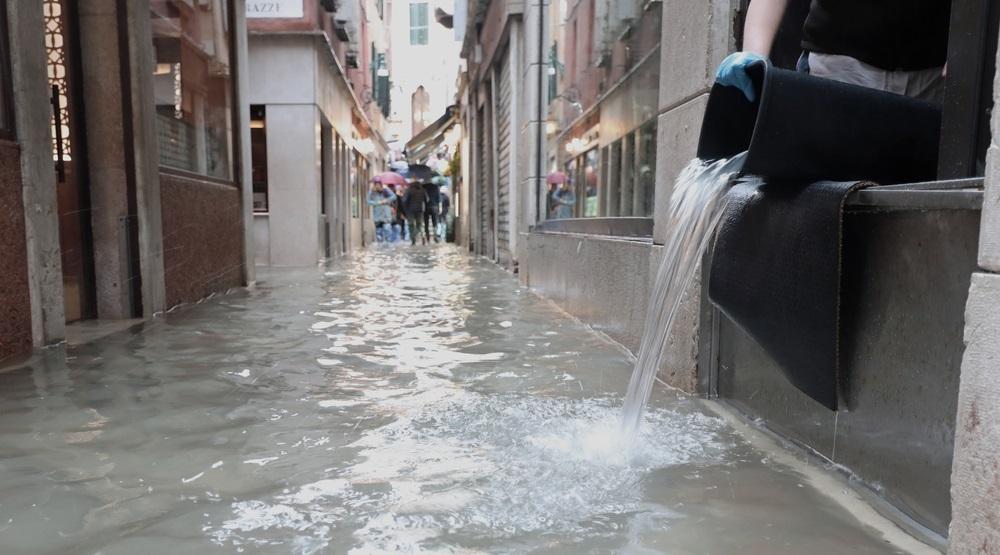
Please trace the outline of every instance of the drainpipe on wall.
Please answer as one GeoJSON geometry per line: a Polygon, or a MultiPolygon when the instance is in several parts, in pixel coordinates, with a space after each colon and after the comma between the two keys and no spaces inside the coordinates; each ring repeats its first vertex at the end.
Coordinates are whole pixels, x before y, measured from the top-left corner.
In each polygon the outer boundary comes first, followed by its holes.
{"type": "Polygon", "coordinates": [[[545,2],[541,0],[538,3],[538,64],[537,109],[536,128],[536,182],[535,186],[536,192],[535,224],[543,220],[542,173],[543,163],[542,159],[543,151],[544,128],[543,124],[544,106],[544,88],[545,68],[543,63],[544,57],[544,10],[545,2]]]}

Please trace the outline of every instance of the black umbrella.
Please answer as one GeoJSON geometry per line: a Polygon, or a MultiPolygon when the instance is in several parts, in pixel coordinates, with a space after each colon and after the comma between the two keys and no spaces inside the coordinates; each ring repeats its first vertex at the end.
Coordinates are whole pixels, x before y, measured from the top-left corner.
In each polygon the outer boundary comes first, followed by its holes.
{"type": "Polygon", "coordinates": [[[410,180],[421,182],[428,182],[435,176],[439,174],[428,166],[423,164],[413,164],[408,166],[408,169],[403,176],[410,180]]]}

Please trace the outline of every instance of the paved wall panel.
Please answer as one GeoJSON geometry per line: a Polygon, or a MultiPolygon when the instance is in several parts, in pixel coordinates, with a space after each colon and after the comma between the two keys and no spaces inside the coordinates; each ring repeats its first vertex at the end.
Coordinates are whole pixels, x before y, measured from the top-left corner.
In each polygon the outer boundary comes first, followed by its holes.
{"type": "Polygon", "coordinates": [[[29,299],[26,240],[20,165],[20,151],[17,145],[6,141],[0,141],[0,259],[3,265],[3,276],[0,280],[0,360],[29,351],[32,343],[31,308],[29,299]]]}
{"type": "Polygon", "coordinates": [[[217,184],[171,174],[161,173],[166,298],[168,307],[199,300],[209,295],[243,285],[243,220],[239,189],[231,185],[217,184]]]}

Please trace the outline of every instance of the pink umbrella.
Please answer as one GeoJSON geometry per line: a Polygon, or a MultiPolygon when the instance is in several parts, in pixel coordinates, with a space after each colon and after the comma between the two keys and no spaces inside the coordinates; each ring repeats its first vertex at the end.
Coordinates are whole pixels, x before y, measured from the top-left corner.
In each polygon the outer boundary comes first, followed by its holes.
{"type": "Polygon", "coordinates": [[[388,185],[405,185],[406,181],[404,177],[397,173],[393,172],[385,172],[377,176],[372,180],[388,185]]]}
{"type": "Polygon", "coordinates": [[[567,176],[564,172],[556,171],[549,174],[547,178],[547,184],[561,185],[567,181],[567,176]]]}

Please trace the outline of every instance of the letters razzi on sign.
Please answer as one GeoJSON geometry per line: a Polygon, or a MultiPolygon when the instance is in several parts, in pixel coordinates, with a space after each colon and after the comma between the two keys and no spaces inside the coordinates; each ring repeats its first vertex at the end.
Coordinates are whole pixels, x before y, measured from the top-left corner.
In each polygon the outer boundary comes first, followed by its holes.
{"type": "Polygon", "coordinates": [[[303,0],[247,0],[246,5],[246,14],[248,18],[301,18],[304,16],[303,5],[303,0]]]}

